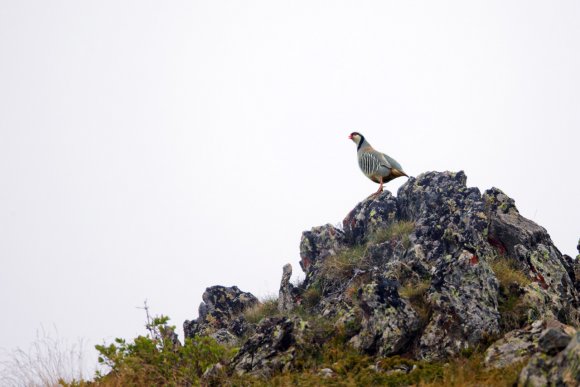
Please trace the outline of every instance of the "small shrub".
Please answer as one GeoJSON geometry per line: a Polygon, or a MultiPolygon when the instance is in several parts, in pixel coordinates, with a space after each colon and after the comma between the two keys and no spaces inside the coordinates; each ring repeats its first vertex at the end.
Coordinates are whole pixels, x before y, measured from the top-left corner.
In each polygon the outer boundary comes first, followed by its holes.
{"type": "Polygon", "coordinates": [[[278,298],[274,296],[265,296],[263,300],[252,307],[245,310],[244,315],[245,319],[250,323],[256,324],[260,322],[263,318],[270,317],[278,315],[278,298]]]}
{"type": "Polygon", "coordinates": [[[100,385],[196,385],[204,371],[212,365],[225,360],[232,356],[233,352],[220,345],[213,339],[209,337],[196,337],[192,339],[186,339],[183,345],[176,341],[173,334],[163,334],[173,332],[174,327],[167,325],[169,318],[162,316],[153,319],[147,326],[150,334],[143,336],[139,336],[131,342],[118,338],[112,343],[108,345],[99,345],[95,347],[99,353],[99,363],[110,368],[110,372],[105,375],[97,371],[96,382],[100,385]]]}

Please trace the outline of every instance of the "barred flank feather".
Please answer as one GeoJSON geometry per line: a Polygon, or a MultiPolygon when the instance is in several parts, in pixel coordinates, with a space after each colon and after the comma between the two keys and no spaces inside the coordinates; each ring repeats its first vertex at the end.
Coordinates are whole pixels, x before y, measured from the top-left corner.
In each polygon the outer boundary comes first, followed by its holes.
{"type": "Polygon", "coordinates": [[[369,153],[361,153],[359,160],[359,166],[365,175],[370,176],[376,173],[380,166],[380,160],[375,156],[369,153]]]}

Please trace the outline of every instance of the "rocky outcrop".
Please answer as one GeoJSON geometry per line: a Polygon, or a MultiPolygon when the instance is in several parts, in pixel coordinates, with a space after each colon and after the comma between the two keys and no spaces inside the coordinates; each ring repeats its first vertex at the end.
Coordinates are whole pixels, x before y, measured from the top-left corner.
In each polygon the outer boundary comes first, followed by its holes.
{"type": "MultiPolygon", "coordinates": [[[[307,275],[306,288],[322,282],[329,283],[320,273],[326,261],[337,255],[362,246],[367,246],[358,266],[349,278],[344,278],[327,288],[320,307],[328,316],[342,308],[338,314],[353,315],[352,310],[344,306],[345,295],[356,276],[368,278],[379,275],[390,281],[397,281],[403,286],[424,281],[430,282],[424,298],[429,307],[429,318],[411,350],[417,358],[440,359],[455,355],[500,334],[499,284],[490,264],[500,256],[529,278],[530,283],[523,290],[527,314],[523,321],[532,321],[543,318],[556,319],[569,324],[577,324],[578,296],[565,259],[555,247],[545,229],[519,215],[513,200],[499,190],[494,188],[482,195],[478,189],[466,186],[466,175],[462,172],[430,172],[408,180],[400,189],[396,198],[388,192],[367,199],[356,206],[343,221],[343,231],[329,225],[315,228],[304,233],[301,242],[302,266],[307,275]],[[376,234],[396,226],[402,222],[413,222],[414,226],[406,244],[395,240],[377,241],[373,239],[376,234]]],[[[387,347],[378,349],[378,353],[390,353],[387,347]]]]}
{"type": "MultiPolygon", "coordinates": [[[[580,331],[571,338],[568,338],[569,344],[553,358],[544,353],[539,353],[533,356],[521,372],[518,381],[518,386],[532,387],[549,386],[565,386],[574,387],[580,385],[580,331]]],[[[557,341],[560,345],[564,343],[561,336],[557,341]]]]}
{"type": "Polygon", "coordinates": [[[277,315],[267,317],[250,329],[243,316],[243,310],[259,304],[255,297],[236,288],[211,287],[204,294],[198,320],[184,323],[186,337],[209,334],[223,342],[233,342],[245,338],[236,356],[227,368],[232,372],[266,376],[295,367],[303,349],[316,337],[318,348],[333,335],[314,335],[312,325],[302,318],[305,313],[322,319],[352,348],[370,356],[400,355],[418,360],[442,360],[492,344],[486,354],[486,366],[499,368],[531,358],[530,364],[520,378],[523,384],[533,385],[541,369],[546,381],[562,380],[575,365],[568,360],[575,355],[577,338],[570,340],[573,328],[579,324],[580,265],[555,247],[545,229],[520,215],[512,199],[495,187],[482,193],[478,189],[466,185],[467,176],[462,172],[430,172],[409,178],[394,197],[389,191],[371,196],[355,206],[338,226],[328,224],[303,232],[300,244],[300,265],[306,276],[301,286],[290,284],[292,269],[290,265],[284,267],[277,306],[277,315]]]}
{"type": "Polygon", "coordinates": [[[553,318],[572,325],[577,324],[580,318],[578,311],[579,301],[577,288],[575,281],[573,262],[562,255],[552,242],[550,237],[544,228],[521,216],[515,206],[514,201],[498,189],[494,188],[485,192],[483,199],[486,204],[486,209],[489,219],[489,227],[488,236],[490,243],[496,247],[501,254],[505,254],[515,261],[518,267],[534,280],[532,284],[525,288],[526,296],[529,304],[535,306],[530,311],[530,319],[536,319],[542,317],[553,318]]]}
{"type": "Polygon", "coordinates": [[[318,260],[321,260],[331,255],[335,255],[344,246],[345,238],[344,233],[331,225],[326,225],[312,228],[310,231],[306,231],[302,234],[302,238],[300,244],[300,254],[301,258],[300,265],[302,269],[305,273],[309,273],[318,260]]]}
{"type": "Polygon", "coordinates": [[[397,291],[397,283],[383,279],[379,279],[360,288],[358,296],[358,302],[362,311],[361,330],[349,341],[354,347],[368,354],[387,356],[402,352],[408,342],[414,337],[420,326],[419,317],[406,300],[402,300],[397,291]]]}
{"type": "Polygon", "coordinates": [[[368,198],[356,206],[346,217],[342,222],[343,226],[345,239],[350,244],[360,244],[366,242],[369,237],[379,230],[387,227],[397,220],[398,209],[397,200],[389,191],[385,191],[373,200],[373,198],[368,198]]]}
{"type": "Polygon", "coordinates": [[[283,268],[283,274],[279,290],[278,305],[278,311],[283,312],[290,311],[294,309],[295,303],[296,290],[292,284],[291,285],[290,280],[292,273],[292,268],[291,264],[286,264],[283,268]]]}
{"type": "Polygon", "coordinates": [[[243,312],[259,303],[258,299],[250,293],[242,291],[236,287],[213,286],[206,289],[202,297],[203,301],[199,307],[199,316],[196,320],[184,322],[184,334],[186,338],[192,338],[197,335],[202,336],[210,336],[216,339],[219,343],[226,344],[234,344],[248,331],[248,324],[243,316],[243,312]]]}
{"type": "Polygon", "coordinates": [[[478,188],[466,188],[466,175],[462,172],[457,173],[428,173],[411,180],[399,190],[399,201],[400,217],[413,220],[417,227],[411,240],[415,244],[413,251],[427,252],[417,257],[430,266],[432,275],[431,286],[428,297],[433,310],[432,316],[420,340],[419,356],[429,359],[440,358],[456,354],[479,343],[485,337],[495,335],[499,332],[499,319],[497,295],[498,285],[493,272],[484,258],[492,253],[485,237],[485,230],[487,226],[483,203],[478,188]]]}
{"type": "Polygon", "coordinates": [[[555,320],[539,320],[524,328],[515,330],[508,333],[502,338],[494,343],[486,350],[485,357],[485,362],[486,366],[496,368],[502,368],[520,362],[524,361],[534,354],[539,353],[554,355],[567,346],[575,332],[575,328],[563,324],[555,320]]]}
{"type": "Polygon", "coordinates": [[[277,371],[286,371],[291,369],[293,365],[293,361],[300,346],[304,344],[304,333],[307,328],[307,324],[298,318],[277,317],[264,319],[256,328],[256,332],[244,343],[239,352],[232,361],[231,366],[232,370],[238,374],[244,374],[246,373],[266,377],[277,371]]]}

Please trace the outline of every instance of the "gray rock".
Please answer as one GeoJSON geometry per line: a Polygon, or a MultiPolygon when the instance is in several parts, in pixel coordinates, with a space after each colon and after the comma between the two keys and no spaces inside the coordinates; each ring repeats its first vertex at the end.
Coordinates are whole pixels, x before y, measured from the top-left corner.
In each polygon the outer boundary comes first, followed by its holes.
{"type": "Polygon", "coordinates": [[[239,337],[236,336],[231,332],[228,329],[222,328],[214,332],[212,332],[208,334],[206,329],[206,335],[208,335],[213,338],[219,343],[225,345],[231,346],[235,346],[238,343],[239,337]]]}
{"type": "Polygon", "coordinates": [[[563,349],[570,343],[571,337],[560,329],[554,328],[546,328],[541,334],[538,341],[538,347],[540,351],[549,355],[554,355],[563,349]]]}
{"type": "Polygon", "coordinates": [[[373,233],[382,228],[386,228],[396,220],[397,216],[397,200],[389,191],[385,191],[376,196],[371,196],[357,205],[346,217],[343,222],[344,235],[349,244],[360,244],[366,241],[373,233]]]}
{"type": "Polygon", "coordinates": [[[570,341],[571,337],[576,331],[573,327],[563,324],[556,320],[538,320],[522,329],[517,329],[507,333],[504,337],[493,343],[485,352],[485,366],[495,368],[502,368],[520,362],[524,361],[536,353],[544,353],[552,355],[562,350],[570,341]]]}
{"type": "Polygon", "coordinates": [[[531,386],[580,386],[580,332],[577,332],[566,347],[553,358],[544,353],[538,353],[531,358],[529,362],[522,370],[519,376],[518,382],[518,386],[533,387],[531,386]]]}
{"type": "Polygon", "coordinates": [[[223,384],[223,380],[227,377],[227,370],[225,366],[221,363],[217,363],[207,369],[202,375],[201,379],[202,383],[201,385],[205,387],[214,386],[220,386],[223,384]]]}
{"type": "Polygon", "coordinates": [[[307,328],[307,324],[297,318],[275,317],[262,320],[256,328],[256,332],[244,343],[237,354],[232,360],[230,367],[235,372],[240,375],[245,374],[249,374],[262,377],[269,377],[275,372],[286,371],[292,369],[297,349],[299,347],[304,344],[304,332],[307,328]]]}
{"type": "Polygon", "coordinates": [[[497,310],[497,292],[498,286],[493,273],[485,262],[473,264],[472,253],[465,251],[458,257],[454,258],[450,256],[441,260],[436,272],[433,282],[434,290],[428,295],[433,309],[433,314],[420,340],[420,356],[427,359],[439,359],[458,354],[462,351],[476,346],[487,337],[499,334],[499,314],[497,310]]]}
{"type": "Polygon", "coordinates": [[[283,268],[283,274],[280,285],[279,291],[278,306],[278,310],[281,312],[290,311],[295,307],[294,300],[294,293],[295,293],[293,285],[289,282],[292,274],[292,268],[291,264],[286,264],[283,268]]]}
{"type": "MultiPolygon", "coordinates": [[[[559,357],[565,352],[574,358],[573,339],[564,350],[571,328],[560,324],[579,325],[580,262],[559,253],[545,229],[520,215],[513,199],[494,187],[483,194],[475,187],[467,187],[465,174],[461,172],[429,172],[408,179],[395,196],[388,192],[362,200],[345,218],[340,229],[329,224],[303,232],[300,243],[300,265],[306,276],[301,286],[290,285],[291,266],[285,266],[280,286],[278,310],[289,316],[299,303],[302,309],[333,322],[333,326],[353,346],[362,352],[378,356],[404,354],[409,357],[432,360],[444,359],[485,344],[493,337],[501,337],[486,352],[486,364],[490,367],[502,367],[531,358],[527,371],[519,378],[530,385],[552,380],[571,380],[564,371],[550,374],[555,368],[574,369],[574,363],[559,357]],[[499,258],[508,262],[508,269],[519,273],[494,273],[499,258]],[[521,279],[510,282],[510,274],[521,279]]],[[[296,317],[270,317],[249,328],[242,311],[258,303],[256,298],[235,288],[214,287],[205,292],[198,319],[184,324],[187,338],[199,334],[213,335],[221,342],[231,342],[249,336],[229,367],[230,371],[267,377],[276,372],[292,369],[306,345],[312,345],[314,327],[296,317]]],[[[321,346],[331,333],[316,338],[316,345],[321,346]]]]}
{"type": "Polygon", "coordinates": [[[308,231],[303,232],[300,243],[300,256],[301,258],[300,265],[303,271],[308,274],[314,266],[316,262],[329,256],[335,254],[345,247],[345,237],[342,231],[329,224],[323,226],[315,227],[308,231]]]}
{"type": "Polygon", "coordinates": [[[485,237],[487,222],[485,207],[478,189],[466,187],[466,175],[462,172],[430,172],[411,179],[399,189],[397,200],[400,218],[414,220],[416,227],[411,239],[415,246],[410,252],[426,266],[431,266],[432,279],[428,297],[433,313],[419,341],[419,357],[429,359],[443,358],[457,354],[466,349],[476,347],[484,338],[499,334],[499,314],[497,310],[498,283],[493,272],[484,258],[492,251],[485,237]]]}
{"type": "Polygon", "coordinates": [[[509,256],[534,282],[525,288],[526,296],[526,302],[533,308],[529,315],[529,319],[555,319],[570,325],[576,325],[580,322],[578,290],[580,284],[575,279],[575,264],[562,255],[554,245],[546,230],[542,227],[520,215],[512,199],[495,187],[485,192],[483,198],[485,202],[490,224],[488,234],[489,241],[500,253],[509,256]]]}
{"type": "Polygon", "coordinates": [[[410,307],[408,303],[400,298],[397,292],[397,285],[392,281],[380,279],[363,286],[359,291],[359,305],[363,312],[361,331],[351,339],[350,343],[356,348],[366,353],[375,355],[388,356],[400,353],[416,334],[420,326],[420,321],[415,311],[410,307]]]}
{"type": "Polygon", "coordinates": [[[236,287],[213,286],[206,289],[202,297],[203,301],[199,307],[199,315],[197,319],[192,321],[188,320],[184,322],[184,333],[186,338],[192,338],[198,335],[212,336],[219,342],[223,344],[231,344],[244,335],[248,329],[248,325],[243,315],[245,310],[254,306],[259,303],[258,299],[250,293],[242,291],[236,287]]]}
{"type": "Polygon", "coordinates": [[[486,350],[485,355],[484,362],[487,367],[496,368],[502,368],[525,360],[538,351],[538,341],[546,326],[545,321],[539,320],[521,329],[517,329],[507,333],[504,337],[496,341],[486,350]]]}
{"type": "Polygon", "coordinates": [[[570,324],[578,323],[578,296],[575,279],[571,277],[577,263],[568,261],[555,247],[545,229],[520,215],[513,200],[498,189],[487,190],[483,197],[478,189],[466,186],[466,175],[462,172],[428,172],[408,180],[399,190],[396,198],[389,192],[365,199],[352,210],[343,221],[343,232],[329,225],[323,226],[304,233],[301,242],[302,266],[306,273],[305,288],[322,283],[328,285],[327,279],[321,277],[318,269],[327,258],[366,243],[365,255],[349,279],[343,279],[326,287],[318,308],[324,316],[341,315],[341,322],[361,329],[352,333],[352,343],[363,351],[373,351],[375,345],[377,353],[390,353],[389,345],[378,340],[363,338],[381,330],[378,322],[386,319],[387,310],[378,308],[371,318],[362,317],[357,325],[356,305],[349,301],[348,293],[355,284],[362,288],[378,276],[397,280],[402,286],[430,281],[424,302],[430,311],[421,331],[416,332],[417,339],[407,343],[417,358],[441,359],[458,354],[467,349],[476,347],[489,338],[500,335],[499,284],[489,263],[500,254],[530,278],[532,284],[517,289],[522,295],[522,320],[553,319],[570,324]],[[406,244],[393,241],[375,242],[372,235],[403,221],[413,221],[415,226],[406,244]]]}

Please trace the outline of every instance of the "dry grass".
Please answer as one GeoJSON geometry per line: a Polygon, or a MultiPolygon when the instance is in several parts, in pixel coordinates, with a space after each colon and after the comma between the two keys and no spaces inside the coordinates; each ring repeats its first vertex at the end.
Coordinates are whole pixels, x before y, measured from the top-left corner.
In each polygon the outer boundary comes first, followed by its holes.
{"type": "Polygon", "coordinates": [[[321,264],[320,270],[323,277],[329,279],[340,281],[348,279],[352,276],[355,268],[361,268],[364,263],[364,257],[368,248],[363,245],[358,245],[346,250],[344,250],[335,255],[327,257],[321,264]]]}
{"type": "Polygon", "coordinates": [[[320,301],[322,297],[322,293],[320,288],[315,286],[312,286],[305,290],[302,295],[302,305],[307,308],[312,308],[316,306],[320,301]]]}
{"type": "Polygon", "coordinates": [[[418,282],[410,282],[406,284],[399,289],[399,295],[403,298],[409,300],[413,308],[419,315],[420,320],[425,323],[428,321],[431,313],[431,308],[427,299],[426,294],[430,286],[430,279],[424,279],[418,282]]]}
{"type": "Polygon", "coordinates": [[[354,272],[355,268],[364,269],[370,265],[366,258],[368,248],[372,245],[383,243],[388,241],[402,244],[404,248],[410,248],[410,242],[409,236],[413,231],[415,226],[413,222],[407,221],[403,221],[394,223],[387,227],[376,231],[369,239],[367,243],[362,245],[357,245],[331,256],[326,257],[321,263],[320,270],[323,277],[330,280],[337,281],[345,280],[350,278],[354,272]]]}
{"type": "Polygon", "coordinates": [[[256,324],[260,322],[263,318],[270,317],[274,316],[278,314],[278,297],[273,295],[266,295],[261,301],[261,302],[243,312],[246,321],[256,324]]]}
{"type": "Polygon", "coordinates": [[[520,287],[524,287],[531,283],[531,279],[518,269],[514,261],[507,257],[499,256],[490,261],[490,265],[493,271],[501,286],[508,288],[511,284],[515,283],[519,285],[520,287]]]}
{"type": "Polygon", "coordinates": [[[401,297],[408,299],[412,301],[422,299],[430,286],[430,280],[425,279],[417,283],[411,282],[400,288],[399,293],[401,297]]]}
{"type": "Polygon", "coordinates": [[[393,242],[398,242],[402,243],[405,248],[410,247],[410,241],[409,236],[414,230],[415,226],[414,222],[410,221],[400,221],[392,224],[386,228],[380,229],[375,232],[369,239],[369,243],[376,244],[383,243],[388,241],[393,242]]]}
{"type": "Polygon", "coordinates": [[[469,358],[461,358],[451,361],[448,365],[443,368],[443,377],[439,380],[426,383],[422,382],[417,385],[424,387],[452,386],[457,387],[488,386],[493,387],[512,386],[516,385],[517,379],[520,372],[525,363],[518,363],[504,368],[496,369],[489,369],[484,366],[483,358],[483,354],[476,354],[469,358]]]}
{"type": "Polygon", "coordinates": [[[514,261],[505,256],[497,256],[489,263],[500,285],[498,301],[499,301],[498,310],[500,313],[500,329],[504,332],[519,328],[527,322],[527,313],[530,306],[526,303],[521,295],[521,289],[531,283],[531,279],[518,269],[514,261]]]}
{"type": "Polygon", "coordinates": [[[84,352],[82,339],[75,344],[71,344],[59,337],[57,331],[50,334],[43,329],[37,333],[36,339],[31,345],[27,351],[20,348],[4,353],[0,362],[0,385],[5,386],[59,386],[64,383],[82,380],[84,364],[83,354],[84,352]]]}
{"type": "Polygon", "coordinates": [[[221,386],[333,386],[406,386],[439,387],[443,386],[464,387],[486,386],[493,387],[511,386],[515,385],[523,364],[519,363],[502,369],[485,369],[482,354],[476,354],[469,358],[454,359],[447,363],[432,363],[402,358],[398,356],[376,360],[353,352],[349,350],[330,350],[324,347],[324,352],[317,366],[307,367],[301,372],[289,372],[275,375],[267,380],[247,376],[237,377],[222,380],[221,386]],[[331,368],[334,372],[334,376],[330,378],[323,377],[317,371],[322,368],[331,368]],[[401,364],[412,371],[407,373],[398,371],[401,364]],[[368,366],[376,366],[378,371],[372,370],[368,366]]]}

